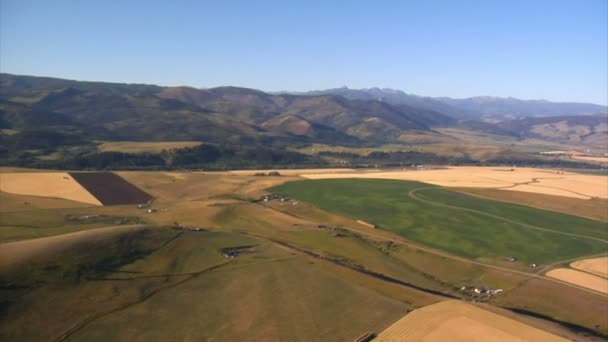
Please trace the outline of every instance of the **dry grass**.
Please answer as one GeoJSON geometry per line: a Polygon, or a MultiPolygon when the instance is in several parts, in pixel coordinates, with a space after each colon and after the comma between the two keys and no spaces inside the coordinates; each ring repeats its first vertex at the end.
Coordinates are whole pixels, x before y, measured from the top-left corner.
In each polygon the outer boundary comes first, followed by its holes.
{"type": "Polygon", "coordinates": [[[78,244],[93,244],[98,241],[110,239],[128,232],[143,230],[148,228],[148,226],[142,225],[133,225],[129,226],[124,226],[108,227],[93,229],[55,236],[0,244],[0,271],[6,271],[7,269],[49,258],[60,254],[78,244]]]}
{"type": "Polygon", "coordinates": [[[67,173],[63,172],[52,172],[48,173],[0,173],[0,190],[6,192],[14,194],[35,196],[59,198],[96,205],[103,205],[99,201],[77,182],[67,173]]]}
{"type": "Polygon", "coordinates": [[[595,198],[591,199],[581,199],[569,197],[532,193],[520,191],[504,191],[499,189],[479,188],[460,188],[456,190],[469,194],[483,198],[525,205],[564,213],[602,221],[608,221],[608,199],[595,198]]]}
{"type": "Polygon", "coordinates": [[[553,278],[561,280],[581,286],[603,293],[608,294],[608,279],[607,279],[583,272],[571,269],[565,268],[560,268],[549,271],[546,275],[553,278]]]}
{"type": "Polygon", "coordinates": [[[579,270],[597,275],[608,279],[608,257],[601,257],[599,258],[595,258],[582,260],[574,262],[570,264],[571,267],[579,270]]]}
{"type": "Polygon", "coordinates": [[[27,211],[38,209],[43,209],[74,208],[91,207],[96,206],[92,204],[74,201],[58,198],[44,197],[24,195],[18,195],[5,192],[0,192],[0,212],[27,211]]]}
{"type": "Polygon", "coordinates": [[[439,341],[471,342],[476,341],[482,342],[491,341],[568,341],[563,338],[508,318],[463,302],[448,300],[418,309],[402,318],[380,334],[375,341],[381,342],[412,341],[424,341],[428,342],[439,341]]]}
{"type": "Polygon", "coordinates": [[[158,153],[164,150],[176,149],[197,146],[202,144],[201,142],[193,141],[187,141],[147,142],[142,142],[120,141],[118,142],[105,142],[98,146],[98,150],[101,152],[112,152],[135,153],[158,153]]]}
{"type": "Polygon", "coordinates": [[[568,172],[558,173],[554,170],[527,168],[474,167],[450,167],[443,169],[384,171],[366,171],[331,173],[313,173],[301,172],[302,177],[313,179],[336,178],[367,178],[409,180],[419,181],[449,187],[464,187],[487,188],[545,194],[583,199],[598,198],[608,198],[608,177],[587,175],[568,172]]]}

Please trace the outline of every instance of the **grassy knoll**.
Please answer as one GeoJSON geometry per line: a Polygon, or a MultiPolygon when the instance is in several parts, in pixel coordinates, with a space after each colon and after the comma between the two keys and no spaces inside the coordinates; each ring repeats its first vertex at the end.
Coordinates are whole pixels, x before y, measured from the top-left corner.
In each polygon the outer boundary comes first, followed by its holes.
{"type": "MultiPolygon", "coordinates": [[[[501,274],[481,266],[457,261],[406,246],[388,242],[388,238],[395,239],[392,234],[386,232],[387,239],[375,238],[344,229],[319,229],[311,222],[291,216],[295,214],[309,219],[305,205],[285,206],[289,213],[284,213],[259,205],[251,204],[236,207],[224,212],[219,218],[226,227],[239,227],[239,230],[265,236],[332,259],[341,261],[350,265],[383,274],[417,286],[458,296],[461,294],[454,289],[464,286],[480,286],[509,289],[524,279],[524,275],[501,274]]],[[[408,294],[405,288],[397,298],[419,306],[419,300],[414,296],[421,296],[415,292],[408,294]]],[[[335,222],[339,220],[335,219],[321,222],[335,222]]]]}
{"type": "MultiPolygon", "coordinates": [[[[389,244],[387,240],[378,239],[351,231],[318,229],[314,222],[329,224],[342,224],[347,227],[357,225],[353,222],[330,213],[321,216],[321,210],[303,203],[296,206],[278,202],[269,204],[278,210],[255,204],[241,205],[226,209],[218,218],[223,226],[253,233],[284,242],[294,246],[371,270],[429,289],[441,290],[460,296],[460,292],[453,290],[462,286],[501,288],[505,290],[506,297],[498,296],[491,302],[503,306],[523,309],[599,331],[607,329],[603,308],[604,298],[542,279],[527,280],[527,276],[455,260],[404,245],[389,244]],[[568,297],[562,299],[567,305],[561,304],[556,298],[566,293],[568,297]],[[589,302],[594,302],[589,313],[585,310],[589,302]],[[579,303],[578,297],[584,298],[579,303]],[[542,304],[536,308],[537,302],[542,304]],[[524,283],[523,289],[518,288],[524,283]]],[[[421,293],[404,287],[395,288],[387,288],[385,284],[378,284],[366,279],[359,279],[358,283],[390,297],[418,306],[428,303],[429,299],[422,300],[421,293]]],[[[372,233],[392,239],[400,239],[389,232],[378,230],[372,233]]],[[[516,265],[503,261],[500,265],[511,268],[516,265]]],[[[339,273],[343,269],[337,268],[331,271],[339,273]]],[[[524,270],[528,269],[527,265],[520,265],[524,270]]]]}
{"type": "Polygon", "coordinates": [[[198,277],[178,287],[162,292],[143,303],[101,318],[75,334],[73,340],[99,341],[140,339],[145,340],[204,340],[317,341],[353,340],[367,330],[378,331],[406,312],[403,304],[379,295],[368,289],[354,285],[300,258],[294,258],[280,261],[264,263],[253,263],[246,267],[227,267],[198,277]]]}
{"type": "MultiPolygon", "coordinates": [[[[414,307],[373,289],[378,281],[348,270],[337,269],[266,240],[230,232],[183,232],[167,229],[157,229],[123,240],[119,235],[96,248],[83,248],[76,246],[37,265],[39,272],[19,270],[20,288],[6,283],[0,290],[4,313],[0,328],[0,337],[7,340],[54,340],[62,335],[68,340],[107,341],[148,340],[268,340],[323,341],[352,340],[366,331],[380,331],[414,307]],[[251,246],[250,250],[232,259],[222,257],[223,248],[251,246]],[[60,273],[55,266],[86,259],[86,265],[75,265],[60,273]]],[[[404,292],[400,287],[390,285],[388,292],[404,292]]],[[[424,304],[435,302],[427,299],[424,304]]]]}
{"type": "Polygon", "coordinates": [[[145,218],[138,216],[143,214],[143,212],[132,207],[121,206],[119,207],[100,207],[63,209],[59,208],[51,209],[36,209],[7,212],[0,212],[0,243],[27,239],[38,238],[68,233],[111,225],[124,225],[137,224],[146,222],[145,218]],[[99,217],[93,217],[89,219],[79,219],[80,216],[99,215],[99,217]]]}
{"type": "MultiPolygon", "coordinates": [[[[380,180],[323,180],[292,182],[270,189],[313,204],[325,210],[371,222],[386,230],[392,231],[413,241],[469,258],[502,258],[513,256],[528,262],[547,263],[605,251],[607,245],[601,242],[524,228],[519,225],[476,213],[447,207],[431,205],[408,197],[409,191],[429,185],[415,182],[380,180]]],[[[484,200],[437,188],[431,187],[433,191],[425,190],[425,198],[440,201],[445,194],[458,201],[449,205],[491,210],[510,219],[517,220],[554,230],[572,232],[574,223],[580,234],[584,232],[593,236],[601,236],[606,229],[603,223],[531,208],[484,200]],[[543,223],[550,222],[550,227],[543,223]]]]}

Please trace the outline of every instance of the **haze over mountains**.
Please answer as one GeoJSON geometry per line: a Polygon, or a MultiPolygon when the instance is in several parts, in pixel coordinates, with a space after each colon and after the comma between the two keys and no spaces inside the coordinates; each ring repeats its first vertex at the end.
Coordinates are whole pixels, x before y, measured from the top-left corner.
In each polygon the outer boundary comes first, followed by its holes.
{"type": "Polygon", "coordinates": [[[383,101],[392,104],[404,104],[435,111],[460,119],[483,119],[496,121],[533,116],[556,116],[589,115],[607,112],[608,107],[596,104],[569,102],[552,102],[544,100],[525,100],[509,97],[480,96],[468,98],[458,99],[447,97],[427,97],[409,94],[397,89],[383,88],[353,89],[344,87],[340,88],[294,93],[301,95],[325,95],[329,94],[338,95],[350,99],[383,101]]]}
{"type": "Polygon", "coordinates": [[[519,137],[540,137],[551,141],[600,144],[607,140],[606,107],[592,104],[578,103],[556,103],[545,101],[530,101],[507,98],[478,97],[467,99],[433,98],[410,95],[398,90],[373,88],[361,90],[342,88],[308,92],[304,94],[273,94],[247,88],[225,87],[202,89],[187,87],[164,87],[153,85],[85,82],[51,78],[0,74],[0,128],[23,132],[46,129],[63,134],[83,135],[90,139],[148,141],[190,140],[218,143],[270,144],[277,141],[283,144],[320,143],[343,145],[361,145],[408,142],[413,133],[435,137],[442,135],[434,129],[441,127],[455,127],[481,132],[519,137]],[[481,122],[482,119],[493,119],[497,123],[481,122]],[[520,119],[527,116],[545,117],[534,119],[520,119]]]}

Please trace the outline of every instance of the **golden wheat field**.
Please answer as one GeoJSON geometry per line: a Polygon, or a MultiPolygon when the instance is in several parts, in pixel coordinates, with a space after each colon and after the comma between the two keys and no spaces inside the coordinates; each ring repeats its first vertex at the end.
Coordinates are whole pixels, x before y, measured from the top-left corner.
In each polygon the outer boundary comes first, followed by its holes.
{"type": "Polygon", "coordinates": [[[528,168],[491,167],[449,167],[441,169],[399,170],[393,171],[365,171],[312,173],[301,171],[300,176],[311,179],[338,178],[371,178],[405,180],[419,181],[447,187],[460,187],[491,188],[561,196],[584,199],[597,198],[608,198],[608,177],[551,170],[528,168]]]}
{"type": "Polygon", "coordinates": [[[568,340],[525,324],[463,302],[454,300],[449,300],[434,304],[415,310],[396,322],[378,335],[374,341],[383,342],[419,341],[432,342],[439,341],[468,342],[505,341],[524,341],[555,342],[568,340]]]}
{"type": "Polygon", "coordinates": [[[602,257],[598,258],[594,258],[581,260],[574,262],[570,264],[571,267],[582,271],[606,278],[608,278],[608,257],[602,257]]]}
{"type": "Polygon", "coordinates": [[[584,272],[572,269],[566,268],[560,268],[549,271],[545,274],[549,277],[554,278],[584,287],[603,293],[608,294],[608,279],[597,276],[584,272]]]}
{"type": "Polygon", "coordinates": [[[0,191],[14,194],[58,198],[81,202],[101,206],[101,202],[92,195],[66,172],[49,172],[47,173],[0,173],[0,191]]]}

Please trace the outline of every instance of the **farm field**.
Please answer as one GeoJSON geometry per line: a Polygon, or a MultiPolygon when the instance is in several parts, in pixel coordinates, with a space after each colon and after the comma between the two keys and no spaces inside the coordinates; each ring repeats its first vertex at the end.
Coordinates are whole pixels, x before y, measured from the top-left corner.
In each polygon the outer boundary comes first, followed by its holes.
{"type": "MultiPolygon", "coordinates": [[[[7,210],[0,214],[0,257],[7,265],[0,268],[0,301],[5,304],[6,314],[0,325],[0,340],[116,340],[151,339],[160,335],[162,339],[195,340],[299,340],[303,341],[352,340],[367,332],[379,333],[411,311],[451,298],[481,301],[491,306],[522,309],[548,318],[540,319],[524,314],[510,313],[507,317],[562,336],[587,341],[578,329],[589,329],[600,336],[608,333],[604,310],[606,297],[567,283],[535,275],[526,258],[509,264],[501,255],[514,250],[508,243],[500,253],[488,254],[486,249],[472,249],[479,257],[466,256],[398,234],[369,218],[337,212],[317,204],[297,199],[261,201],[262,196],[274,191],[273,187],[287,187],[304,182],[395,182],[419,190],[413,194],[423,200],[432,200],[435,206],[412,198],[399,187],[388,197],[394,210],[404,198],[423,223],[454,216],[457,222],[477,223],[504,230],[515,243],[548,235],[547,244],[537,250],[527,246],[522,251],[535,254],[533,263],[545,257],[548,263],[594,246],[600,241],[586,239],[567,247],[579,238],[536,230],[519,232],[518,226],[461,209],[435,207],[456,201],[466,209],[506,215],[530,225],[539,224],[538,213],[558,216],[546,219],[552,225],[562,222],[579,226],[578,233],[601,239],[594,228],[599,222],[507,203],[479,199],[426,184],[385,180],[305,180],[297,175],[316,170],[281,171],[282,177],[256,177],[250,172],[117,172],[123,179],[155,198],[151,206],[159,210],[150,214],[134,205],[78,206],[67,208],[71,202],[23,205],[29,196],[3,193],[7,210]],[[463,286],[505,290],[501,295],[480,297],[459,290],[463,286]],[[232,259],[222,256],[227,249],[240,247],[244,252],[232,259]],[[358,218],[381,226],[374,229],[356,223],[358,218]],[[172,327],[173,335],[167,335],[166,326],[172,327]],[[559,322],[574,323],[574,329],[559,322]]],[[[442,227],[431,227],[432,237],[453,238],[440,234],[442,227]]],[[[369,193],[371,201],[382,196],[369,193]]],[[[500,241],[489,236],[490,244],[500,241]]],[[[559,231],[572,233],[566,226],[559,231]]]]}
{"type": "Polygon", "coordinates": [[[93,207],[98,205],[96,204],[79,202],[61,198],[26,195],[11,194],[11,193],[0,191],[0,212],[25,211],[36,209],[55,209],[64,208],[93,207]]]}
{"type": "Polygon", "coordinates": [[[10,194],[18,195],[35,196],[48,199],[33,200],[33,202],[44,208],[67,207],[67,203],[51,199],[58,199],[85,203],[95,205],[109,205],[146,203],[154,198],[116,174],[109,172],[56,172],[40,173],[0,173],[0,191],[10,194]]]}
{"type": "Polygon", "coordinates": [[[601,176],[581,174],[570,172],[558,172],[554,170],[548,170],[529,168],[470,167],[450,167],[445,169],[361,172],[327,173],[319,174],[311,173],[303,174],[303,177],[311,179],[340,178],[368,178],[418,181],[448,187],[464,187],[487,188],[545,194],[583,199],[600,198],[608,198],[608,178],[601,176]]]}
{"type": "Polygon", "coordinates": [[[114,141],[110,142],[103,142],[98,147],[99,152],[111,152],[134,153],[159,153],[166,150],[197,146],[202,144],[201,142],[193,141],[184,141],[180,142],[176,141],[158,142],[145,142],[123,141],[114,141]]]}
{"type": "Polygon", "coordinates": [[[472,341],[482,342],[487,341],[524,341],[557,342],[569,340],[546,332],[541,330],[466,303],[458,301],[444,301],[419,309],[415,310],[404,317],[379,334],[375,341],[381,342],[418,341],[438,342],[443,341],[467,342],[472,341]]]}
{"type": "Polygon", "coordinates": [[[569,265],[573,268],[596,275],[601,277],[608,278],[608,257],[602,257],[600,258],[596,258],[580,260],[572,263],[569,265]]]}
{"type": "Polygon", "coordinates": [[[608,221],[608,199],[597,198],[589,199],[579,199],[570,197],[533,193],[518,191],[504,191],[499,189],[481,188],[451,188],[457,191],[487,199],[526,205],[529,206],[587,218],[595,220],[608,221]]]}
{"type": "Polygon", "coordinates": [[[559,269],[554,269],[548,272],[546,275],[553,278],[558,279],[575,284],[601,292],[608,294],[608,279],[581,271],[565,268],[557,268],[559,269]]]}
{"type": "Polygon", "coordinates": [[[122,178],[115,173],[107,172],[73,172],[69,174],[104,205],[135,204],[147,203],[153,199],[153,197],[122,178]]]}
{"type": "Polygon", "coordinates": [[[276,192],[310,203],[324,210],[375,224],[381,229],[396,233],[412,241],[472,259],[485,258],[502,259],[513,257],[528,263],[546,264],[587,255],[600,253],[606,250],[606,232],[604,223],[523,206],[485,200],[415,182],[367,179],[332,179],[326,180],[312,180],[288,183],[271,189],[276,192]]]}
{"type": "Polygon", "coordinates": [[[51,172],[47,173],[0,173],[0,191],[13,194],[35,196],[57,198],[96,205],[102,205],[100,201],[91,194],[69,174],[65,172],[51,172]]]}

